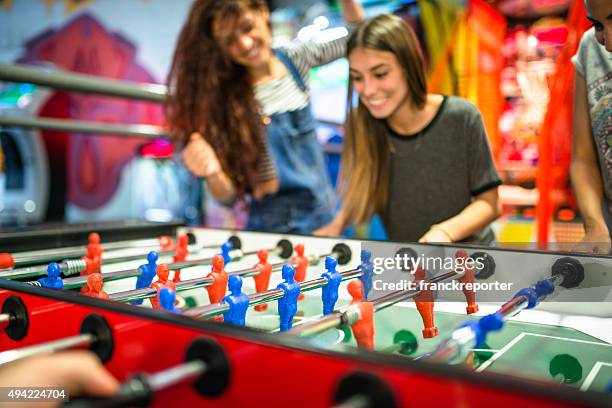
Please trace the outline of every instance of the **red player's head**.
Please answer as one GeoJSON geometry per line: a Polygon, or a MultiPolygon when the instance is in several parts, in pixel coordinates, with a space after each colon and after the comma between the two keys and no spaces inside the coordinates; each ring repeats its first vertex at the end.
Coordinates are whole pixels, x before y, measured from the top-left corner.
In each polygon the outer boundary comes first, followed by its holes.
{"type": "Polygon", "coordinates": [[[363,299],[363,295],[362,282],[359,280],[352,280],[348,285],[348,290],[349,294],[353,297],[354,300],[361,300],[363,299]]]}
{"type": "Polygon", "coordinates": [[[0,253],[0,269],[8,268],[12,268],[15,264],[13,256],[9,253],[0,253]]]}
{"type": "Polygon", "coordinates": [[[168,280],[169,274],[169,268],[167,264],[159,264],[156,269],[156,273],[160,281],[164,281],[168,280]]]}
{"type": "Polygon", "coordinates": [[[98,292],[102,291],[103,285],[103,279],[101,274],[99,273],[94,273],[90,275],[89,276],[87,280],[87,285],[91,291],[98,292]]]}
{"type": "Polygon", "coordinates": [[[464,259],[468,258],[468,253],[464,250],[457,250],[455,254],[455,258],[460,259],[458,258],[462,258],[464,259]]]}
{"type": "Polygon", "coordinates": [[[298,254],[296,255],[303,256],[304,254],[304,245],[300,243],[295,246],[295,252],[298,254]]]}
{"type": "Polygon", "coordinates": [[[94,245],[100,244],[100,237],[98,233],[94,232],[93,232],[88,235],[88,240],[89,244],[96,244],[94,245]]]}
{"type": "Polygon", "coordinates": [[[212,262],[213,270],[217,272],[222,270],[224,266],[224,259],[222,255],[216,255],[212,258],[212,262]]]}
{"type": "Polygon", "coordinates": [[[262,250],[257,251],[257,255],[260,262],[261,263],[266,263],[268,259],[268,251],[264,249],[260,249],[262,250]]]}
{"type": "Polygon", "coordinates": [[[185,234],[183,234],[178,237],[178,245],[182,247],[187,247],[188,245],[189,240],[187,235],[185,234]]]}
{"type": "Polygon", "coordinates": [[[160,248],[164,250],[168,250],[172,249],[173,245],[173,241],[171,237],[169,236],[161,236],[160,239],[160,248]]]}

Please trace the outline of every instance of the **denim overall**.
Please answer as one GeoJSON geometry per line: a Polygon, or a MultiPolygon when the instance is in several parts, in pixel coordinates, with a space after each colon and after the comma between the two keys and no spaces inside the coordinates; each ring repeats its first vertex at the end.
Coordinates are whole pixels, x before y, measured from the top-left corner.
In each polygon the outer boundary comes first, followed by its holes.
{"type": "MultiPolygon", "coordinates": [[[[286,112],[272,115],[266,129],[268,147],[275,166],[280,185],[277,193],[264,197],[261,201],[251,200],[249,219],[247,229],[273,232],[307,234],[331,221],[335,204],[335,198],[325,164],[324,156],[315,132],[315,124],[309,105],[297,111],[286,112]]],[[[306,86],[299,72],[284,51],[276,49],[275,54],[284,65],[301,90],[306,92],[306,86]]]]}

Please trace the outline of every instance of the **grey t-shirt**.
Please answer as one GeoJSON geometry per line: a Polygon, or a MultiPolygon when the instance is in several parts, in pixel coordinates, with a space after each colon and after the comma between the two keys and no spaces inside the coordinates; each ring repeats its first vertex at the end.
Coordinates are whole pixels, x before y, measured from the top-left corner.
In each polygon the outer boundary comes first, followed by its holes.
{"type": "MultiPolygon", "coordinates": [[[[390,140],[395,150],[391,160],[390,189],[387,210],[383,221],[390,239],[396,241],[416,241],[432,226],[456,215],[471,203],[473,197],[501,184],[492,159],[483,123],[478,109],[465,99],[451,96],[445,97],[435,117],[422,131],[413,135],[398,135],[389,128],[390,140]]],[[[466,239],[472,242],[481,242],[490,241],[492,234],[489,229],[466,239]]]]}
{"type": "Polygon", "coordinates": [[[577,54],[572,58],[577,74],[582,76],[586,81],[588,105],[593,136],[595,141],[605,192],[604,215],[610,232],[612,235],[612,54],[596,41],[593,27],[585,32],[580,43],[577,54]]]}

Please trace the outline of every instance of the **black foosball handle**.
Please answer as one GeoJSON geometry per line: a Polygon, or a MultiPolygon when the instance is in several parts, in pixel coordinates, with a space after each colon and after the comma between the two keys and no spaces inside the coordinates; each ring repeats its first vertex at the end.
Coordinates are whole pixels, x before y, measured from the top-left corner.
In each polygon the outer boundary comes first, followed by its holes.
{"type": "Polygon", "coordinates": [[[149,382],[147,374],[138,374],[122,384],[118,393],[111,397],[78,397],[70,400],[62,406],[65,408],[110,408],[133,407],[145,407],[150,405],[153,399],[154,392],[149,382]]]}

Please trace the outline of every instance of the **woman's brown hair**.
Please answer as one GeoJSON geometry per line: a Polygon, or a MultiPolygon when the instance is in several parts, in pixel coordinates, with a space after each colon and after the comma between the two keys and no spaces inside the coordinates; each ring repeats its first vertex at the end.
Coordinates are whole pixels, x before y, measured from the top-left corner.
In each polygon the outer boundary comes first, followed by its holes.
{"type": "MultiPolygon", "coordinates": [[[[340,192],[343,199],[343,210],[346,220],[361,223],[368,221],[376,212],[384,217],[389,191],[390,163],[392,150],[388,137],[387,120],[374,118],[359,100],[357,107],[353,107],[354,85],[349,78],[347,105],[347,114],[340,180],[340,192]]],[[[351,36],[348,42],[347,52],[349,56],[354,49],[359,48],[390,52],[394,54],[404,71],[411,103],[418,108],[424,108],[427,96],[427,89],[423,56],[416,35],[410,26],[398,16],[383,14],[364,22],[351,36]]]]}
{"type": "Polygon", "coordinates": [[[197,0],[193,4],[186,22],[179,36],[168,79],[168,96],[165,107],[170,134],[177,145],[184,146],[192,132],[200,132],[215,151],[223,169],[233,182],[239,195],[249,190],[256,180],[260,141],[263,136],[263,130],[254,91],[246,68],[232,61],[224,52],[214,37],[214,23],[234,23],[247,11],[263,12],[268,10],[264,0],[197,0]]]}

